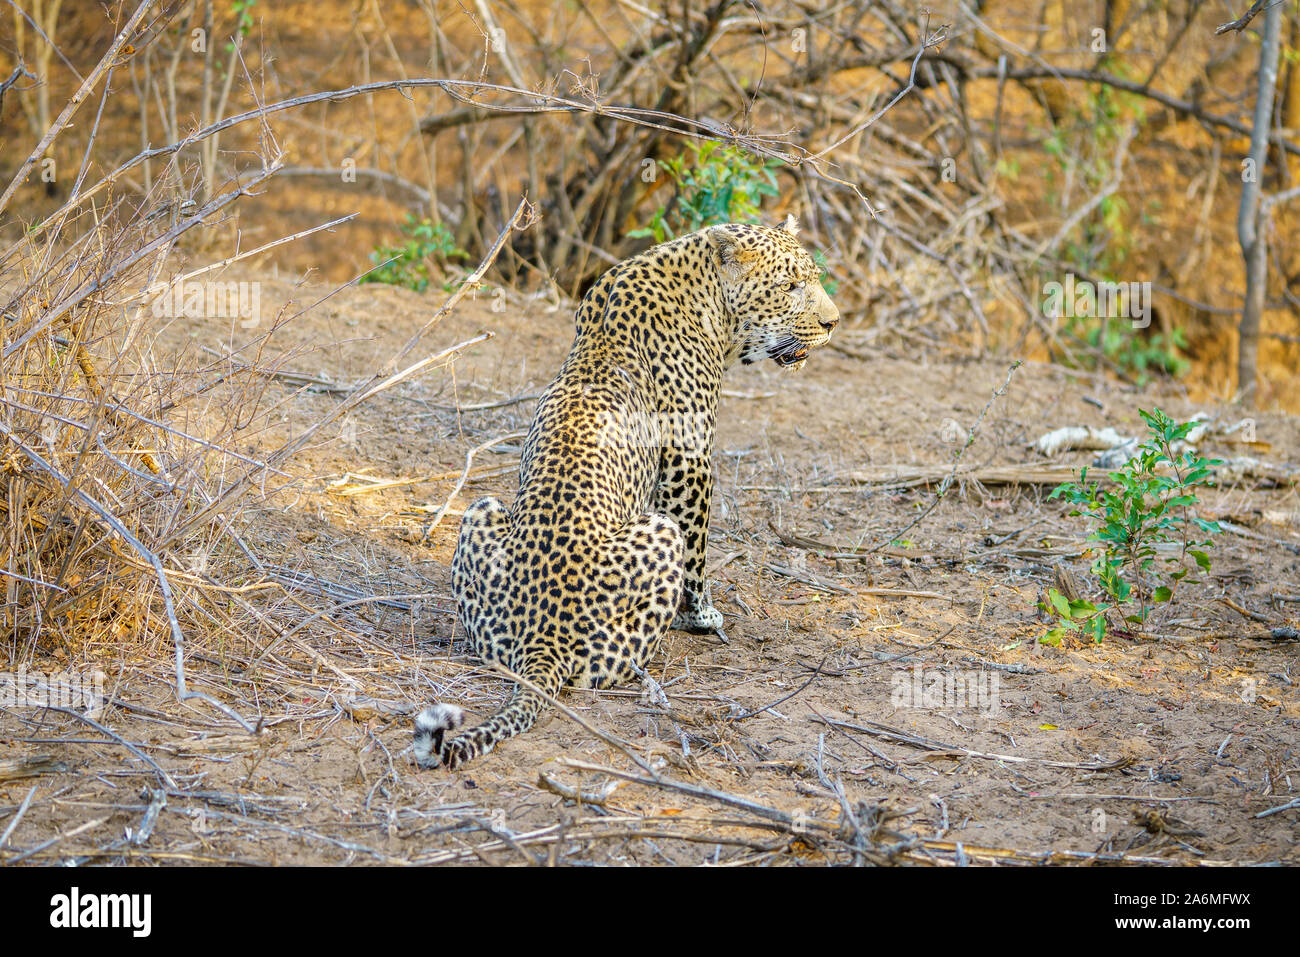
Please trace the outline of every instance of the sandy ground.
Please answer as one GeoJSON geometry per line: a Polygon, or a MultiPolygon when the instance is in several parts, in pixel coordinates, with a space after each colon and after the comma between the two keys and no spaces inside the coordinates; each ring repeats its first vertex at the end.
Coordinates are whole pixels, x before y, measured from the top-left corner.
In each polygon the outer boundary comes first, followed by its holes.
{"type": "MultiPolygon", "coordinates": [[[[959,484],[915,529],[899,534],[933,499],[934,487],[889,488],[855,482],[853,472],[893,464],[945,464],[1009,373],[1006,361],[955,361],[934,350],[884,353],[848,329],[796,374],[771,367],[733,371],[721,409],[709,564],[729,641],[670,632],[653,663],[653,689],[565,693],[564,704],[618,747],[554,710],[534,730],[458,773],[416,770],[410,755],[410,710],[441,696],[482,717],[502,701],[508,686],[465,654],[451,610],[449,568],[460,510],[478,494],[514,495],[520,431],[571,342],[571,307],[510,296],[469,301],[432,331],[417,357],[491,330],[495,336],[328,426],[236,520],[263,569],[245,580],[280,580],[251,598],[302,624],[293,634],[206,635],[193,641],[189,669],[194,686],[265,722],[251,737],[206,706],[177,706],[165,681],[166,642],[97,652],[114,700],[98,720],[119,742],[66,715],[0,711],[0,740],[13,755],[50,755],[57,764],[32,777],[0,777],[0,833],[35,787],[3,853],[33,862],[512,863],[994,862],[1064,851],[1183,863],[1297,861],[1297,808],[1259,816],[1300,793],[1300,700],[1294,684],[1297,643],[1265,640],[1270,627],[1299,623],[1300,509],[1295,489],[1218,488],[1205,494],[1202,515],[1228,519],[1245,532],[1220,535],[1209,582],[1187,587],[1144,635],[1058,649],[1035,643],[1047,625],[1034,605],[1063,567],[1086,583],[1085,528],[1041,487],[959,484]],[[976,682],[976,702],[910,695],[947,679],[976,682]],[[497,438],[476,457],[461,489],[467,451],[497,438]],[[579,805],[559,793],[577,787],[594,800],[579,805]],[[574,765],[618,770],[639,782],[574,765]]],[[[1048,428],[1080,423],[1138,432],[1138,407],[1239,418],[1232,409],[1190,405],[1176,390],[1135,392],[1040,363],[1021,366],[981,423],[964,465],[1041,464],[1028,444],[1048,428]]],[[[278,332],[259,361],[344,385],[367,377],[426,321],[442,297],[370,286],[344,290],[278,332]]],[[[331,409],[339,397],[274,378],[241,450],[256,457],[331,409]]],[[[226,348],[252,334],[216,321],[178,320],[160,335],[159,352],[226,348]]],[[[1273,462],[1300,461],[1300,419],[1259,414],[1256,453],[1273,462]]],[[[267,278],[263,305],[292,300],[295,312],[329,291],[267,278]]],[[[36,667],[67,667],[67,657],[37,660],[36,667]]]]}

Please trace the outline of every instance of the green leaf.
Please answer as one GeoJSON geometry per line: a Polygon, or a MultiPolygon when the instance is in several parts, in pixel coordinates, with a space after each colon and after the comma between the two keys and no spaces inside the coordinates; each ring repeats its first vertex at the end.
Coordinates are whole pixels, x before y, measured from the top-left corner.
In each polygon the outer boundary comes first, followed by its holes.
{"type": "Polygon", "coordinates": [[[1068,620],[1072,617],[1071,610],[1071,605],[1068,599],[1055,588],[1051,588],[1048,592],[1048,599],[1061,617],[1068,620]]]}
{"type": "Polygon", "coordinates": [[[1172,596],[1172,590],[1165,586],[1158,586],[1153,593],[1153,600],[1157,602],[1168,602],[1172,596]]]}
{"type": "Polygon", "coordinates": [[[1102,643],[1106,629],[1106,621],[1104,615],[1098,615],[1090,621],[1090,627],[1094,642],[1098,644],[1102,643]]]}

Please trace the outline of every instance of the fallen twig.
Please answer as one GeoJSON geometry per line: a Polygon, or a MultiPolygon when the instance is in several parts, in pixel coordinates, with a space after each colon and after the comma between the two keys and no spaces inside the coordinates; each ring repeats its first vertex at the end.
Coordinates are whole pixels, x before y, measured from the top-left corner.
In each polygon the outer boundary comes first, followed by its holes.
{"type": "Polygon", "coordinates": [[[474,457],[479,453],[508,441],[526,436],[527,431],[516,431],[506,435],[496,437],[480,444],[469,450],[466,455],[465,466],[457,482],[429,524],[422,533],[421,540],[425,541],[433,531],[437,529],[450,508],[452,503],[464,486],[469,478],[474,457]]]}
{"type": "MultiPolygon", "coordinates": [[[[738,796],[656,775],[647,778],[620,769],[597,765],[569,758],[559,758],[556,763],[579,770],[607,775],[647,786],[665,789],[716,802],[747,811],[763,818],[793,827],[796,821],[791,814],[738,796]]],[[[800,817],[799,828],[814,827],[827,832],[836,832],[839,826],[814,819],[800,817]]]]}
{"type": "Polygon", "coordinates": [[[820,718],[821,722],[833,726],[865,733],[932,751],[959,754],[981,759],[1025,764],[1030,763],[1062,768],[1091,771],[1101,771],[1118,770],[1132,763],[1131,759],[1118,759],[1112,762],[1064,762],[1041,758],[984,752],[947,744],[907,733],[875,722],[867,722],[866,726],[820,718]]]}
{"type": "Polygon", "coordinates": [[[0,759],[0,782],[38,776],[42,774],[65,770],[66,766],[57,760],[54,756],[46,754],[38,754],[0,759]]]}
{"type": "MultiPolygon", "coordinates": [[[[1293,809],[1300,808],[1300,798],[1296,798],[1289,802],[1260,812],[1255,815],[1256,818],[1262,818],[1293,809]]],[[[0,840],[0,844],[4,843],[0,840]]]]}
{"type": "Polygon", "coordinates": [[[27,811],[36,792],[37,788],[34,784],[25,796],[5,830],[0,836],[0,849],[2,849],[15,830],[27,811]]]}
{"type": "Polygon", "coordinates": [[[728,716],[727,720],[734,721],[744,720],[771,709],[784,702],[796,696],[812,684],[816,679],[822,675],[822,670],[827,658],[823,658],[822,662],[815,668],[809,678],[801,685],[793,691],[763,707],[732,716],[728,716]]]}

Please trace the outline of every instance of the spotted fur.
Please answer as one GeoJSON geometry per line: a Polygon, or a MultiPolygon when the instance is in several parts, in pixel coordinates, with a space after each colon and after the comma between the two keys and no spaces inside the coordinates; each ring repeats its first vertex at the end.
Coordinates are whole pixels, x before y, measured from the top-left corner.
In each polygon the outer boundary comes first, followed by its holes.
{"type": "Polygon", "coordinates": [[[436,704],[417,717],[415,755],[421,767],[456,767],[532,726],[546,699],[566,686],[603,688],[632,679],[670,627],[701,633],[720,629],[723,619],[710,600],[703,574],[712,486],[711,458],[721,377],[727,367],[770,359],[785,367],[800,367],[812,348],[827,342],[839,314],[819,282],[820,269],[797,241],[793,217],[781,228],[732,224],[710,227],[651,249],[612,268],[599,279],[578,307],[575,341],[557,377],[541,398],[522,453],[520,490],[511,509],[490,496],[474,502],[464,514],[451,570],[460,620],[475,653],[522,676],[505,706],[479,725],[451,735],[462,719],[459,707],[436,704]]]}

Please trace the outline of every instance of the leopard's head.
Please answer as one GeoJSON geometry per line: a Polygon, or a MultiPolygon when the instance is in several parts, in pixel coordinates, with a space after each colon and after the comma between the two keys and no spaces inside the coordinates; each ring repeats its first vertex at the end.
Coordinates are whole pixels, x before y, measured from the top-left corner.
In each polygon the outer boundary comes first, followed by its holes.
{"type": "Polygon", "coordinates": [[[782,227],[723,224],[704,229],[721,282],[724,304],[735,324],[735,333],[727,348],[726,362],[749,364],[771,358],[784,368],[800,368],[811,350],[826,343],[839,319],[839,311],[820,284],[821,269],[796,239],[797,224],[791,215],[782,227]]]}

